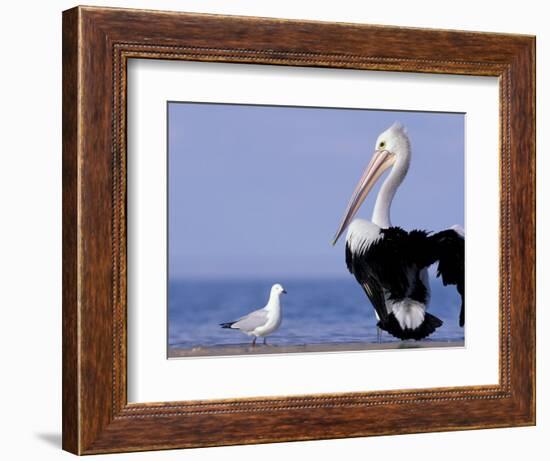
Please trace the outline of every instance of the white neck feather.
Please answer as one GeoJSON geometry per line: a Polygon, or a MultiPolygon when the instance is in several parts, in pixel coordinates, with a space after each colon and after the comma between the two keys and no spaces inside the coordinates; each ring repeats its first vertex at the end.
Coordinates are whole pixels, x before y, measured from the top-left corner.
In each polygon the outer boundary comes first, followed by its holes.
{"type": "Polygon", "coordinates": [[[398,188],[403,181],[407,173],[409,167],[408,154],[404,158],[407,160],[400,162],[396,162],[387,178],[382,185],[377,197],[374,208],[372,218],[373,223],[382,228],[387,228],[391,227],[390,212],[391,204],[398,188]]]}
{"type": "Polygon", "coordinates": [[[276,310],[280,309],[281,305],[280,302],[280,295],[276,293],[272,294],[271,294],[267,304],[266,307],[269,310],[276,310]]]}

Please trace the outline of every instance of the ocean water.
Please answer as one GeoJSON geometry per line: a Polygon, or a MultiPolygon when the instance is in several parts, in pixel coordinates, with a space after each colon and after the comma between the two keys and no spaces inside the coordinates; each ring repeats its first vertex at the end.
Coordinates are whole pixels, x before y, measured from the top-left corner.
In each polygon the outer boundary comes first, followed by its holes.
{"type": "MultiPolygon", "coordinates": [[[[351,276],[349,279],[273,280],[254,279],[240,280],[170,280],[168,288],[168,335],[169,347],[188,348],[242,344],[250,343],[251,338],[235,330],[220,328],[219,323],[233,321],[253,310],[262,308],[267,301],[271,285],[279,281],[289,293],[282,296],[283,320],[279,329],[268,337],[268,343],[285,346],[324,343],[377,342],[376,318],[370,303],[356,281],[351,276]]],[[[464,339],[464,329],[458,326],[460,298],[454,287],[443,287],[440,281],[431,279],[432,290],[429,311],[445,322],[427,341],[460,341],[464,339]]],[[[401,341],[383,331],[382,342],[401,341]]]]}

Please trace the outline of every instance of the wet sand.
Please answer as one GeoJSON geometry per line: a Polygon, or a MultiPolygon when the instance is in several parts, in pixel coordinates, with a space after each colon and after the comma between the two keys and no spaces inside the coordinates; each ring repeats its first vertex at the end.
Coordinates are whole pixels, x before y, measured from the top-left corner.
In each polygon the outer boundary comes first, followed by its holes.
{"type": "Polygon", "coordinates": [[[374,343],[360,342],[338,343],[310,344],[297,345],[257,344],[254,348],[249,344],[219,345],[204,347],[185,348],[169,347],[168,354],[168,358],[204,357],[246,355],[277,354],[299,353],[322,352],[340,352],[363,351],[408,349],[431,348],[464,347],[464,341],[402,341],[400,342],[374,343]]]}

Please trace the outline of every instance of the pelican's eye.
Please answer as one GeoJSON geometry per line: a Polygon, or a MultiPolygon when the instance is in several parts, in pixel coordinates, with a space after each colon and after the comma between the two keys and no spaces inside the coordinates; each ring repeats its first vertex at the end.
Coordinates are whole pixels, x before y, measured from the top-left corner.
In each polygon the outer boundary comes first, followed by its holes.
{"type": "Polygon", "coordinates": [[[386,143],[385,141],[381,141],[379,145],[380,148],[384,148],[386,144],[386,143]]]}

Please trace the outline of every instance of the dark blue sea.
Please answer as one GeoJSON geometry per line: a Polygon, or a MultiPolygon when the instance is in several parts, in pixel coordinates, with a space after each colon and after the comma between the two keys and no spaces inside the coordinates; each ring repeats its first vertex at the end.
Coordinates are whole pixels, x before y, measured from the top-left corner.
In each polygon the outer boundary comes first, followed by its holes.
{"type": "MultiPolygon", "coordinates": [[[[347,279],[275,280],[171,280],[168,287],[168,334],[170,347],[187,348],[243,344],[251,339],[238,331],[220,328],[219,323],[235,320],[251,311],[262,307],[266,304],[271,286],[279,281],[289,293],[282,298],[283,320],[280,328],[267,339],[269,343],[280,346],[329,343],[364,342],[377,342],[376,321],[372,307],[359,285],[351,277],[347,279]]],[[[443,287],[440,281],[431,279],[432,295],[429,311],[445,322],[427,341],[460,341],[464,339],[464,329],[458,326],[460,299],[454,287],[443,287]]],[[[382,342],[400,341],[383,331],[382,342]]]]}

